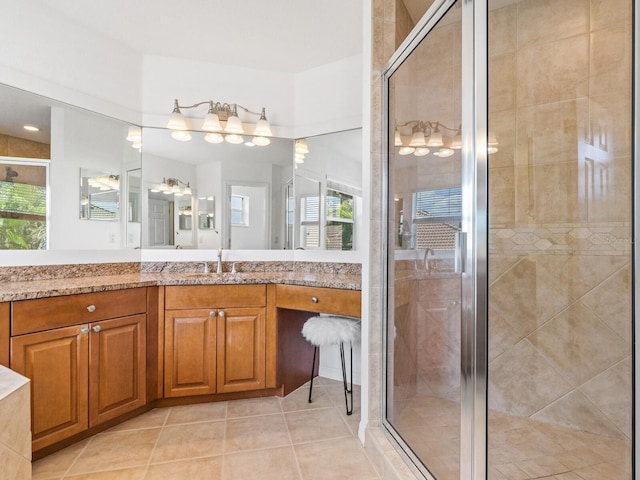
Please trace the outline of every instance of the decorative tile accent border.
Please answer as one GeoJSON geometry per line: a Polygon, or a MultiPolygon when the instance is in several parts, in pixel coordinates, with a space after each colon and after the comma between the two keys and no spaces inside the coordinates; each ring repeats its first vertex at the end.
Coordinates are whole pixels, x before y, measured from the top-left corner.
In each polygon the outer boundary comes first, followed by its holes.
{"type": "Polygon", "coordinates": [[[501,228],[497,227],[490,228],[489,235],[489,253],[511,254],[520,255],[545,253],[543,254],[586,255],[629,255],[631,251],[631,223],[617,223],[605,225],[569,225],[565,226],[551,225],[543,225],[532,227],[501,228]]]}

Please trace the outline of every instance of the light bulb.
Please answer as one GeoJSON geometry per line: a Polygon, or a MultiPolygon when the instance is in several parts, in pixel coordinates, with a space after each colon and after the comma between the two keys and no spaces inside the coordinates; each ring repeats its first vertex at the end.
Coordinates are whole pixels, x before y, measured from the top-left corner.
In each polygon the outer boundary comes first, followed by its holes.
{"type": "Polygon", "coordinates": [[[462,147],[462,141],[460,132],[458,132],[454,137],[451,142],[450,148],[455,149],[461,149],[462,147]]]}
{"type": "Polygon", "coordinates": [[[398,147],[401,146],[402,146],[402,141],[400,133],[396,128],[394,136],[394,146],[398,147]]]}
{"type": "Polygon", "coordinates": [[[230,134],[225,136],[225,141],[231,144],[240,144],[244,142],[244,138],[240,135],[234,134],[230,134]]]}
{"type": "Polygon", "coordinates": [[[252,141],[255,145],[262,146],[266,146],[270,144],[271,143],[269,138],[261,136],[255,136],[252,141]]]}
{"type": "Polygon", "coordinates": [[[204,136],[204,140],[210,143],[216,144],[221,143],[224,141],[224,136],[219,133],[213,133],[209,132],[211,133],[206,133],[204,136]]]}
{"type": "Polygon", "coordinates": [[[454,154],[454,150],[450,148],[444,147],[442,148],[440,148],[438,152],[438,156],[443,158],[452,156],[454,154]]]}
{"type": "Polygon", "coordinates": [[[442,137],[442,135],[439,130],[437,126],[436,126],[435,130],[431,133],[430,137],[426,144],[429,147],[442,147],[444,144],[442,137]]]}
{"type": "Polygon", "coordinates": [[[422,147],[428,144],[425,142],[424,132],[420,130],[416,130],[412,135],[409,145],[409,146],[414,147],[422,147]]]}
{"type": "Polygon", "coordinates": [[[189,132],[190,131],[182,130],[174,130],[171,134],[172,137],[177,140],[182,141],[187,141],[191,140],[191,136],[189,132]]]}
{"type": "Polygon", "coordinates": [[[415,152],[415,148],[411,147],[401,147],[399,150],[399,154],[402,155],[409,155],[415,152]]]}
{"type": "Polygon", "coordinates": [[[141,129],[140,127],[135,125],[132,125],[128,127],[128,133],[126,139],[126,140],[135,143],[133,144],[140,143],[141,143],[142,135],[141,129]]]}
{"type": "Polygon", "coordinates": [[[189,185],[189,184],[186,185],[188,186],[184,188],[182,192],[185,195],[192,195],[192,191],[189,185]]]}
{"type": "Polygon", "coordinates": [[[234,134],[244,134],[244,129],[240,120],[237,114],[237,108],[234,104],[233,110],[230,113],[227,119],[227,123],[224,129],[224,132],[234,134]]]}
{"type": "Polygon", "coordinates": [[[204,121],[201,129],[206,131],[213,132],[217,132],[222,131],[222,127],[220,123],[218,115],[212,111],[211,111],[205,115],[204,121]]]}
{"type": "Polygon", "coordinates": [[[167,124],[167,128],[174,130],[187,130],[188,128],[185,119],[181,113],[178,104],[177,98],[174,102],[174,109],[170,116],[167,124]]]}
{"type": "Polygon", "coordinates": [[[419,147],[421,148],[416,148],[413,154],[419,157],[428,155],[430,153],[430,149],[425,147],[419,147]]]}
{"type": "Polygon", "coordinates": [[[271,129],[269,123],[266,118],[264,107],[263,109],[260,118],[257,123],[254,131],[254,135],[258,136],[267,137],[272,136],[271,129]]]}
{"type": "Polygon", "coordinates": [[[298,153],[305,154],[309,152],[309,151],[306,139],[297,139],[295,143],[295,152],[298,153]]]}
{"type": "Polygon", "coordinates": [[[498,152],[500,150],[495,146],[489,146],[487,149],[487,153],[490,155],[498,152]]]}

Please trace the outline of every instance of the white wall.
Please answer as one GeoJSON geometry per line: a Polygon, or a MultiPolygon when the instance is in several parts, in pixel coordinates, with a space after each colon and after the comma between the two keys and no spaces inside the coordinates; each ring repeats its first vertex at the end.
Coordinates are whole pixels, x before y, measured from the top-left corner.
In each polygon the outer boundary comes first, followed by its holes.
{"type": "Polygon", "coordinates": [[[295,86],[293,102],[294,106],[294,138],[299,138],[326,133],[362,127],[362,63],[363,59],[362,55],[357,55],[299,73],[295,75],[295,86]]]}
{"type": "Polygon", "coordinates": [[[2,21],[0,32],[0,82],[98,112],[135,123],[140,123],[142,55],[126,47],[117,41],[103,36],[69,19],[42,3],[19,0],[1,0],[0,5],[0,17],[2,21]]]}
{"type": "MultiPolygon", "coordinates": [[[[142,208],[142,219],[148,218],[149,213],[148,191],[154,184],[157,185],[165,178],[176,178],[191,185],[196,185],[197,181],[196,168],[194,165],[171,160],[146,153],[148,154],[143,154],[142,161],[143,179],[141,192],[142,208]]],[[[143,249],[148,243],[148,225],[142,225],[143,249]]],[[[181,240],[179,244],[184,245],[186,241],[181,240]]],[[[190,238],[189,243],[193,243],[192,239],[190,238]]],[[[178,226],[176,217],[176,230],[178,226]]],[[[193,195],[197,195],[196,191],[193,195]]]]}
{"type": "MultiPolygon", "coordinates": [[[[50,226],[50,249],[74,250],[91,249],[120,249],[125,243],[121,237],[122,221],[108,221],[80,220],[79,215],[79,206],[80,198],[79,185],[81,168],[107,173],[119,174],[121,177],[126,174],[125,165],[130,164],[132,157],[139,155],[125,139],[128,125],[111,119],[78,109],[54,107],[52,113],[51,157],[50,174],[51,193],[50,226]]],[[[120,204],[123,205],[124,198],[121,191],[120,204]]]]}
{"type": "MultiPolygon", "coordinates": [[[[289,137],[292,131],[293,121],[293,77],[290,73],[263,70],[169,57],[146,55],[143,62],[142,79],[142,109],[144,113],[144,126],[165,127],[168,117],[172,110],[174,99],[178,99],[181,105],[191,105],[198,102],[209,100],[225,103],[236,103],[258,113],[262,107],[266,108],[267,117],[273,128],[275,136],[289,137]]],[[[204,105],[196,109],[182,111],[185,116],[203,118],[208,108],[204,105]]],[[[254,124],[258,117],[248,116],[239,111],[242,120],[251,119],[254,124]]]]}
{"type": "Polygon", "coordinates": [[[267,217],[268,201],[270,197],[270,191],[268,184],[257,185],[238,185],[232,186],[230,193],[244,197],[248,200],[248,225],[244,226],[231,226],[231,248],[240,249],[260,249],[264,248],[269,234],[269,226],[266,221],[267,217]]]}

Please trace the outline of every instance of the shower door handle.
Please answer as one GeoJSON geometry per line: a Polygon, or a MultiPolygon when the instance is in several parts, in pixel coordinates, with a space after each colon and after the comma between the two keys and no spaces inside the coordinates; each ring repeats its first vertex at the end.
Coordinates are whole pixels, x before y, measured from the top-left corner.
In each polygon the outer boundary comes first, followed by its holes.
{"type": "Polygon", "coordinates": [[[467,236],[466,232],[458,231],[455,235],[455,254],[454,263],[455,273],[463,273],[466,271],[467,255],[467,236]]]}

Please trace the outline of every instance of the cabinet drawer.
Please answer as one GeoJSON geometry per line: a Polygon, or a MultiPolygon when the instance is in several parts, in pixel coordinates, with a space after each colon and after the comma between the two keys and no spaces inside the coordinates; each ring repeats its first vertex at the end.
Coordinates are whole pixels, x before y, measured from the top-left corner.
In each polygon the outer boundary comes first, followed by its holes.
{"type": "Polygon", "coordinates": [[[356,317],[360,317],[361,313],[361,291],[349,290],[288,285],[277,285],[276,292],[276,307],[281,308],[356,317]]]}
{"type": "Polygon", "coordinates": [[[165,309],[221,308],[238,307],[262,307],[266,305],[266,285],[196,285],[194,286],[169,286],[165,287],[165,309]]]}
{"type": "Polygon", "coordinates": [[[12,336],[41,331],[67,326],[125,316],[146,312],[146,288],[131,289],[83,294],[28,300],[24,300],[13,302],[12,307],[11,332],[12,336]]]}

